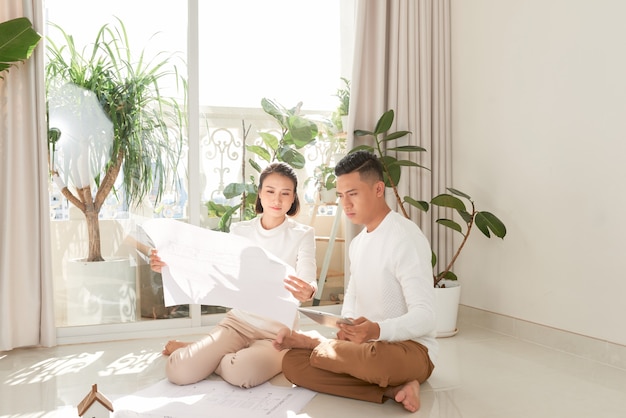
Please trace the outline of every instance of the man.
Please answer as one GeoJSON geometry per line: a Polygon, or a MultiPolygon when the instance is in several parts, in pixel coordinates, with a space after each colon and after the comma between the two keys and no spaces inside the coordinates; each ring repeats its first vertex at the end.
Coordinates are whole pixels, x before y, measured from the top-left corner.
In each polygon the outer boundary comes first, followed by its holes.
{"type": "Polygon", "coordinates": [[[350,279],[344,300],[342,316],[353,318],[354,325],[340,324],[336,339],[326,339],[316,332],[304,333],[282,329],[273,343],[276,349],[292,348],[283,359],[283,374],[294,384],[320,392],[357,399],[381,403],[388,398],[393,399],[409,411],[414,412],[420,408],[419,386],[432,374],[438,347],[435,335],[434,291],[430,244],[417,225],[389,208],[384,198],[385,190],[381,163],[375,155],[360,150],[346,156],[336,165],[337,191],[346,216],[355,224],[365,225],[363,229],[350,244],[350,279]]]}

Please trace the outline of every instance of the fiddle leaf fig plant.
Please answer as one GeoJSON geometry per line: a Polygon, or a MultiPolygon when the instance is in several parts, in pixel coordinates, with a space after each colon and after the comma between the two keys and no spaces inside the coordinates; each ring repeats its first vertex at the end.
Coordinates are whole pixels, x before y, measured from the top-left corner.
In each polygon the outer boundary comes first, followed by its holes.
{"type": "MultiPolygon", "coordinates": [[[[277,162],[284,162],[296,169],[300,169],[305,166],[306,160],[300,150],[314,142],[318,135],[318,126],[314,121],[301,114],[302,101],[293,108],[289,109],[270,99],[262,98],[261,105],[264,112],[275,119],[280,131],[280,137],[268,132],[259,132],[262,144],[245,145],[245,149],[268,163],[277,162]]],[[[250,180],[239,183],[230,183],[224,189],[223,194],[226,199],[231,199],[242,195],[241,202],[234,206],[221,217],[220,224],[220,230],[227,232],[236,210],[241,210],[240,216],[242,220],[252,219],[256,214],[254,209],[258,192],[254,176],[250,176],[250,180]]],[[[263,168],[251,157],[247,162],[260,174],[263,168]]],[[[244,144],[246,141],[249,130],[244,129],[244,144]]]]}
{"type": "MultiPolygon", "coordinates": [[[[504,238],[506,234],[506,228],[504,224],[497,216],[490,212],[477,210],[475,203],[471,197],[465,193],[453,188],[447,188],[448,193],[442,193],[432,198],[429,202],[418,200],[409,196],[400,197],[398,187],[402,166],[426,168],[410,160],[398,160],[395,156],[388,155],[388,151],[413,152],[425,151],[423,147],[409,145],[391,146],[392,142],[411,133],[407,131],[399,131],[387,134],[385,133],[391,128],[394,118],[394,110],[388,110],[379,118],[374,131],[357,130],[354,132],[355,136],[372,136],[374,140],[374,146],[362,144],[349,151],[366,150],[377,155],[382,163],[384,178],[386,186],[392,189],[398,206],[405,217],[410,218],[404,207],[405,203],[427,212],[432,205],[453,210],[462,220],[463,226],[454,220],[447,218],[436,219],[437,224],[455,231],[461,234],[463,238],[454,254],[441,271],[433,274],[434,287],[445,287],[441,280],[458,280],[456,274],[452,272],[452,268],[466,244],[474,225],[488,238],[495,237],[504,238]],[[469,203],[469,210],[464,201],[464,200],[469,203]]],[[[433,251],[432,256],[432,265],[434,269],[438,262],[437,256],[433,251]]]]}

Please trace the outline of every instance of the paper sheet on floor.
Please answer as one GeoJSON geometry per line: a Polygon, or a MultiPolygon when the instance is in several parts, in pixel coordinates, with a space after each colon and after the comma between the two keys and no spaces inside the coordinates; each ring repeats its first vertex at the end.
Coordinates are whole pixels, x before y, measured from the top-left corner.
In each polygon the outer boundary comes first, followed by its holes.
{"type": "Polygon", "coordinates": [[[294,273],[293,268],[248,239],[237,235],[214,231],[171,219],[151,219],[143,223],[142,227],[151,239],[161,258],[168,265],[162,271],[165,305],[198,304],[222,306],[236,308],[276,320],[292,328],[297,312],[298,301],[284,287],[283,279],[294,273]]]}
{"type": "Polygon", "coordinates": [[[294,417],[317,394],[305,388],[276,386],[268,382],[250,389],[244,389],[230,385],[222,380],[204,380],[195,384],[183,386],[178,386],[164,380],[132,395],[122,397],[113,402],[115,418],[202,418],[209,417],[254,418],[258,417],[273,418],[294,417]]]}

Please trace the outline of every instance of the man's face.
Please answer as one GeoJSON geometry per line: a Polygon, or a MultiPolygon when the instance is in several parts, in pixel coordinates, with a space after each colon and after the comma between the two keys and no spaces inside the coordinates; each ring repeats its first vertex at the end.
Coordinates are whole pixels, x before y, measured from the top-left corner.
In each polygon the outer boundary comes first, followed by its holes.
{"type": "Polygon", "coordinates": [[[367,225],[374,216],[374,212],[378,205],[377,201],[384,192],[384,183],[380,182],[375,182],[371,183],[362,180],[358,172],[351,173],[342,175],[337,178],[337,194],[339,198],[345,214],[354,224],[367,225]]]}

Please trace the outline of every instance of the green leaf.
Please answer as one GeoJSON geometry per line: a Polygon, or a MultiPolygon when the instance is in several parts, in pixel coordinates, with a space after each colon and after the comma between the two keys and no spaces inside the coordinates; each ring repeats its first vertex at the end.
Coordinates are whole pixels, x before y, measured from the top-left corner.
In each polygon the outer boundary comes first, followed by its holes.
{"type": "Polygon", "coordinates": [[[400,166],[417,167],[427,169],[427,168],[412,161],[408,160],[397,160],[396,164],[400,166]]]}
{"type": "Polygon", "coordinates": [[[269,152],[264,148],[260,146],[256,145],[246,145],[246,149],[251,152],[257,155],[268,162],[268,164],[271,160],[271,156],[269,152]]]}
{"type": "Polygon", "coordinates": [[[468,195],[456,189],[452,188],[448,188],[446,189],[452,193],[452,194],[463,197],[470,201],[472,201],[471,197],[468,195]]]}
{"type": "Polygon", "coordinates": [[[391,109],[382,114],[376,125],[374,133],[377,135],[381,134],[389,130],[393,122],[394,118],[394,111],[391,109]]]}
{"type": "Polygon", "coordinates": [[[265,144],[273,151],[275,151],[278,147],[279,142],[278,138],[274,135],[270,133],[264,132],[259,132],[259,134],[265,144]]]}
{"type": "Polygon", "coordinates": [[[421,152],[426,151],[426,149],[422,147],[411,145],[407,145],[405,146],[401,146],[387,149],[389,150],[388,151],[411,152],[421,152]]]}
{"type": "Polygon", "coordinates": [[[360,145],[353,148],[348,152],[350,153],[354,153],[354,152],[363,150],[366,151],[373,153],[375,152],[375,150],[372,146],[366,145],[360,145]]]}
{"type": "Polygon", "coordinates": [[[384,166],[386,166],[389,173],[384,172],[384,182],[387,187],[391,187],[391,184],[389,180],[389,175],[393,183],[397,186],[400,180],[401,174],[401,167],[397,163],[398,160],[396,158],[389,156],[384,156],[380,159],[384,166]]]}
{"type": "Polygon", "coordinates": [[[309,144],[314,140],[318,133],[317,125],[313,122],[300,116],[290,116],[288,120],[288,129],[291,134],[291,138],[295,146],[299,149],[309,144]]]}
{"type": "Polygon", "coordinates": [[[451,195],[447,194],[441,194],[431,199],[431,203],[438,206],[451,208],[460,211],[466,211],[465,203],[459,199],[451,195]]]}
{"type": "Polygon", "coordinates": [[[252,159],[249,159],[248,161],[251,166],[259,173],[263,172],[262,171],[262,169],[257,162],[252,159]]]}
{"type": "Polygon", "coordinates": [[[404,201],[417,208],[425,212],[429,211],[429,206],[428,202],[422,201],[418,201],[409,196],[404,196],[404,201]]]}
{"type": "Polygon", "coordinates": [[[244,183],[230,183],[225,187],[223,192],[224,196],[228,199],[241,195],[246,189],[246,184],[244,183]]]}
{"type": "Polygon", "coordinates": [[[464,234],[460,225],[454,221],[449,219],[439,219],[435,221],[437,222],[436,223],[454,230],[462,234],[464,234]]]}
{"type": "Polygon", "coordinates": [[[374,132],[363,130],[355,130],[354,133],[355,136],[366,136],[370,135],[374,136],[375,134],[374,132]]]}
{"type": "Polygon", "coordinates": [[[280,147],[278,151],[279,160],[285,162],[291,166],[296,169],[300,169],[304,168],[306,161],[303,155],[296,150],[292,148],[286,147],[280,147]]]}
{"type": "Polygon", "coordinates": [[[388,141],[400,138],[412,133],[409,131],[397,131],[386,136],[381,140],[384,141],[388,141]]]}
{"type": "Polygon", "coordinates": [[[263,98],[261,102],[261,105],[264,111],[265,112],[276,119],[281,127],[287,128],[287,120],[288,116],[287,112],[283,110],[281,106],[269,99],[263,98]]]}
{"type": "Polygon", "coordinates": [[[29,19],[22,17],[0,23],[0,72],[6,70],[14,63],[23,61],[29,58],[42,37],[33,29],[32,24],[29,19]]]}
{"type": "Polygon", "coordinates": [[[441,272],[438,276],[439,278],[453,281],[459,280],[456,274],[451,271],[447,271],[445,275],[442,275],[441,272]]]}
{"type": "Polygon", "coordinates": [[[502,221],[490,212],[483,211],[476,213],[475,220],[475,224],[481,231],[485,236],[490,237],[489,231],[491,230],[495,236],[503,239],[506,234],[506,228],[502,221]]]}

